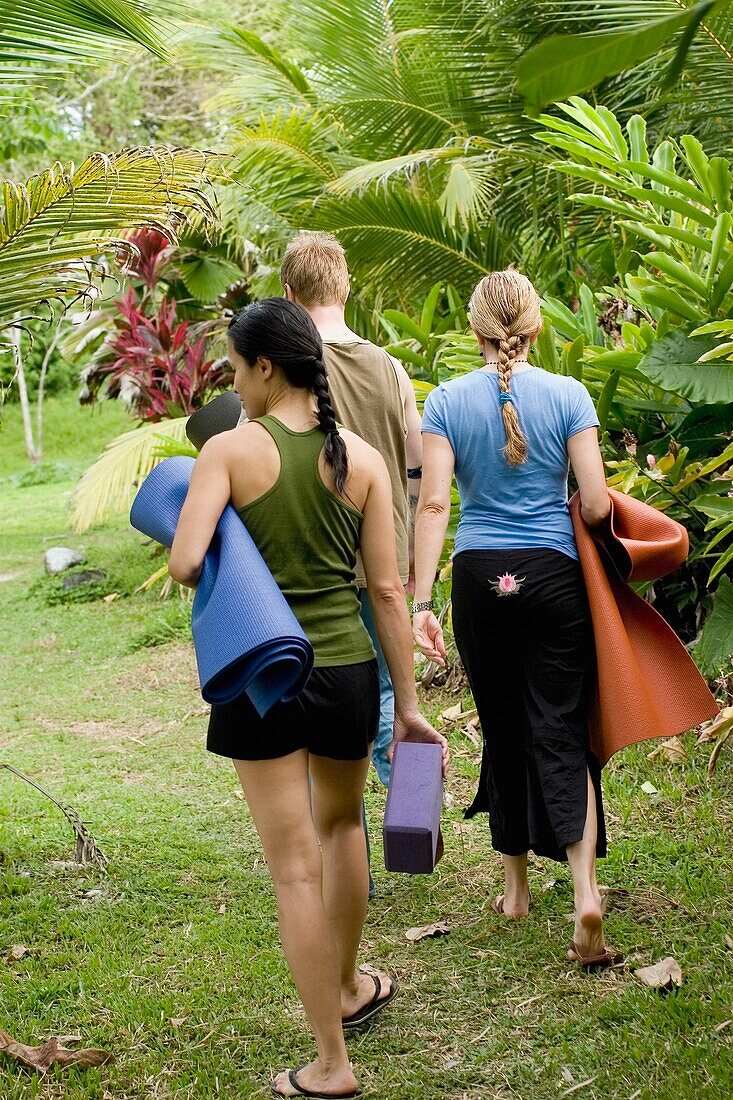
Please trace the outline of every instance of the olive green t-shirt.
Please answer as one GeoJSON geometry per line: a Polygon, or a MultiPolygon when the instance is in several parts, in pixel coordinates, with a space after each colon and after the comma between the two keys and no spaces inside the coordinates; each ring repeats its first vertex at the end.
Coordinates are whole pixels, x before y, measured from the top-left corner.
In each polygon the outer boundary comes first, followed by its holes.
{"type": "Polygon", "coordinates": [[[281,471],[275,484],[256,500],[237,511],[314,650],[316,667],[339,666],[364,662],[374,657],[374,649],[361,619],[355,572],[356,557],[363,514],[336,495],[323,482],[318,467],[325,436],[319,427],[296,433],[269,414],[255,420],[272,436],[280,454],[281,471]]]}

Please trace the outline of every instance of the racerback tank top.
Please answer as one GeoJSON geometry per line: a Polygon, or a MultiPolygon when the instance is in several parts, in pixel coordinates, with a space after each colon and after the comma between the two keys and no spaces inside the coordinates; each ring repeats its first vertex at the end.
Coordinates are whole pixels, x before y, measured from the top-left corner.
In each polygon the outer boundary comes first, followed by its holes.
{"type": "Polygon", "coordinates": [[[278,449],[281,463],[280,473],[274,485],[256,500],[237,511],[313,647],[316,667],[349,665],[374,658],[374,649],[362,621],[355,577],[355,565],[363,514],[336,495],[323,482],[318,467],[325,440],[323,432],[317,427],[305,432],[295,432],[269,414],[256,419],[272,437],[278,449]]]}

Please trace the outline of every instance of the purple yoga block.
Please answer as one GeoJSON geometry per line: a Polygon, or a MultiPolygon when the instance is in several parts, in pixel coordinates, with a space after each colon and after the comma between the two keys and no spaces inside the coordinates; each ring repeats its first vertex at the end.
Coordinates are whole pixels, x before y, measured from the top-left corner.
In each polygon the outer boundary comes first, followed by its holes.
{"type": "Polygon", "coordinates": [[[438,848],[443,791],[442,762],[442,749],[439,745],[407,742],[398,742],[394,750],[383,828],[385,866],[388,871],[416,874],[432,873],[440,856],[438,848]]]}

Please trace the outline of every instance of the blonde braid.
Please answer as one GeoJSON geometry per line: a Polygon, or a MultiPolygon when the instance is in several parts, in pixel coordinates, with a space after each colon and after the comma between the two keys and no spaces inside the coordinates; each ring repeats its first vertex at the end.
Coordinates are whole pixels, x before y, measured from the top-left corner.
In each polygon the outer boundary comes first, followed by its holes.
{"type": "MultiPolygon", "coordinates": [[[[505,457],[510,466],[519,466],[527,461],[527,444],[519,423],[519,419],[514,403],[508,401],[501,404],[501,410],[507,441],[504,451],[505,457]]],[[[514,360],[523,341],[521,336],[515,335],[499,341],[498,360],[499,387],[501,392],[510,393],[511,380],[514,360]]]]}
{"type": "Polygon", "coordinates": [[[541,321],[539,296],[529,280],[515,269],[495,272],[481,280],[474,290],[470,301],[469,314],[472,326],[480,335],[494,344],[497,349],[500,404],[507,442],[503,452],[510,467],[522,465],[527,461],[527,445],[511,393],[511,380],[514,360],[530,335],[539,329],[541,321]]]}

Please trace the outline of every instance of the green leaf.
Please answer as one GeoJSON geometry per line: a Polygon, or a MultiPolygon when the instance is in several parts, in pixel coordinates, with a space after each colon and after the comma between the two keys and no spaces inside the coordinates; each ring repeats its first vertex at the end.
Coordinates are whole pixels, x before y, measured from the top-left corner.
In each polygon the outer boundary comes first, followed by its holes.
{"type": "Polygon", "coordinates": [[[440,298],[442,287],[440,283],[436,283],[432,288],[425,300],[421,313],[420,326],[421,330],[428,333],[432,332],[433,326],[433,321],[437,304],[440,298]]]}
{"type": "Polygon", "coordinates": [[[203,303],[212,303],[234,283],[243,278],[243,273],[237,265],[223,257],[201,255],[185,259],[180,262],[179,267],[182,281],[192,297],[203,303]]]}
{"type": "Polygon", "coordinates": [[[404,332],[406,335],[415,340],[424,348],[428,343],[430,338],[429,332],[425,331],[411,318],[403,312],[393,309],[388,309],[383,311],[383,315],[386,320],[393,325],[404,332]]]}
{"type": "Polygon", "coordinates": [[[680,29],[690,26],[694,29],[707,12],[715,6],[716,0],[705,0],[686,11],[618,33],[550,36],[526,52],[517,64],[517,87],[530,110],[536,111],[546,105],[593,88],[604,79],[634,67],[666,46],[670,36],[680,29]]]}
{"type": "Polygon", "coordinates": [[[707,675],[714,675],[730,662],[730,658],[733,653],[733,584],[728,577],[721,577],[716,591],[713,609],[704,625],[699,642],[695,649],[694,656],[702,672],[707,675]]]}
{"type": "Polygon", "coordinates": [[[655,307],[665,310],[691,321],[698,321],[700,315],[699,310],[685,299],[681,294],[671,288],[656,284],[641,285],[640,292],[644,304],[648,307],[655,307]]]}
{"type": "Polygon", "coordinates": [[[679,330],[673,330],[654,344],[650,350],[640,361],[638,369],[652,383],[669,392],[675,393],[696,404],[716,404],[733,402],[733,363],[701,363],[696,360],[711,348],[710,339],[689,336],[679,330]]]}
{"type": "Polygon", "coordinates": [[[685,287],[701,298],[707,298],[707,286],[705,281],[685,264],[661,252],[646,253],[642,258],[647,265],[660,271],[685,287]]]}
{"type": "Polygon", "coordinates": [[[612,371],[603,387],[600,398],[597,405],[597,414],[600,422],[600,426],[602,433],[606,431],[612,403],[620,380],[620,373],[616,371],[612,371]]]}

